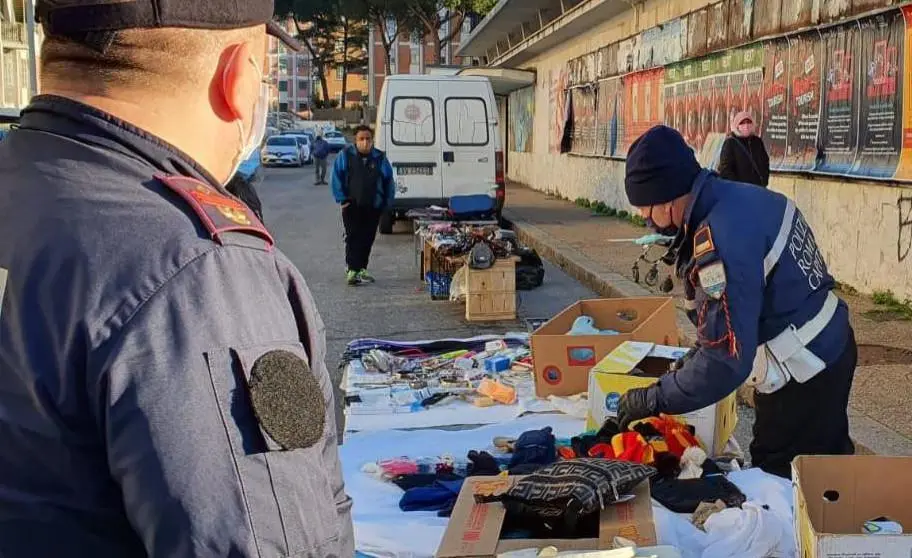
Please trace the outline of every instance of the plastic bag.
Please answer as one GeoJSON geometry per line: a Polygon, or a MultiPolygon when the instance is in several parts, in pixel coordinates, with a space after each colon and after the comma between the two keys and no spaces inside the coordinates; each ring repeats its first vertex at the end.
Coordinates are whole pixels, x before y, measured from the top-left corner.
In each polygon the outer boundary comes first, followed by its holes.
{"type": "Polygon", "coordinates": [[[462,266],[453,276],[450,285],[450,301],[455,302],[461,302],[465,300],[467,295],[467,266],[462,266]]]}

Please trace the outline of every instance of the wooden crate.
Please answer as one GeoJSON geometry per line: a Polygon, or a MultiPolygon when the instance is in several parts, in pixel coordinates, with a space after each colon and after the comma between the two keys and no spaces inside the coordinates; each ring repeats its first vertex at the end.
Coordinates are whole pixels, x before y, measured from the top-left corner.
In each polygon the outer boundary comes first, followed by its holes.
{"type": "Polygon", "coordinates": [[[476,322],[487,321],[516,320],[516,312],[515,261],[511,259],[498,259],[490,269],[484,270],[467,269],[466,320],[476,322]]]}

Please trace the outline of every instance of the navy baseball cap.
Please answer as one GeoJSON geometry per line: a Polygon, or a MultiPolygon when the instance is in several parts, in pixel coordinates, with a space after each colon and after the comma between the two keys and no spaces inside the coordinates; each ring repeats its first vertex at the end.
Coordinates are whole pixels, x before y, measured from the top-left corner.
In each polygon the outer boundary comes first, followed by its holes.
{"type": "Polygon", "coordinates": [[[301,50],[301,44],[282,28],[273,18],[275,0],[37,0],[35,7],[37,20],[43,25],[46,34],[72,38],[98,47],[97,37],[121,30],[140,28],[161,28],[170,27],[200,29],[234,29],[266,24],[269,34],[279,39],[292,50],[301,50]]]}

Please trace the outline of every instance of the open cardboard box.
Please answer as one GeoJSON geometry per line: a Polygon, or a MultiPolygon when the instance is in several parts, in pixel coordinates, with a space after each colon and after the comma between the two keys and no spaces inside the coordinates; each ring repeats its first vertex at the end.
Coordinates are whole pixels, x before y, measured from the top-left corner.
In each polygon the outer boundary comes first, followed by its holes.
{"type": "Polygon", "coordinates": [[[848,456],[799,456],[792,462],[792,471],[796,537],[799,558],[907,558],[912,555],[912,457],[897,457],[866,455],[848,456]],[[905,535],[879,535],[863,534],[864,522],[883,517],[901,523],[905,535]]]}
{"type": "Polygon", "coordinates": [[[665,345],[677,345],[679,341],[676,318],[676,309],[671,297],[644,297],[640,298],[616,298],[579,301],[555,316],[532,334],[531,339],[536,393],[538,397],[545,398],[550,395],[569,396],[585,392],[588,385],[589,370],[620,344],[627,340],[644,341],[665,345]],[[619,335],[591,335],[577,336],[568,334],[575,320],[584,315],[592,317],[598,329],[619,331],[619,335]]]}
{"type": "Polygon", "coordinates": [[[652,515],[651,497],[648,480],[641,483],[633,492],[635,497],[631,500],[609,506],[600,514],[598,538],[584,539],[501,539],[501,533],[506,511],[501,502],[477,503],[474,497],[475,485],[497,479],[507,482],[517,482],[523,476],[509,477],[471,477],[466,480],[460,492],[443,539],[436,555],[439,558],[492,557],[504,552],[553,546],[561,551],[582,550],[611,550],[615,536],[623,537],[634,542],[639,546],[651,546],[656,544],[656,531],[652,515]]]}
{"type": "MultiPolygon", "coordinates": [[[[607,418],[617,416],[618,405],[621,395],[634,388],[649,387],[668,371],[671,364],[686,353],[688,349],[643,342],[625,341],[592,368],[589,379],[587,425],[587,430],[598,430],[607,418]],[[644,372],[643,376],[630,375],[635,369],[644,372]]],[[[736,427],[738,418],[736,393],[732,393],[722,401],[699,410],[678,417],[695,428],[696,434],[710,455],[718,455],[724,450],[736,427]]]]}

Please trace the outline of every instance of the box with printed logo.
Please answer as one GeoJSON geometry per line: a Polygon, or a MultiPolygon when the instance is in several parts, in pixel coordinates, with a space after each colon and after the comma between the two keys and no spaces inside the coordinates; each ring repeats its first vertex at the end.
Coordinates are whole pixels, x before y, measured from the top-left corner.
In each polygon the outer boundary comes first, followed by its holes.
{"type": "MultiPolygon", "coordinates": [[[[587,430],[598,430],[607,418],[617,416],[618,405],[622,395],[632,388],[649,387],[668,371],[671,364],[686,354],[688,349],[645,342],[625,341],[591,369],[589,379],[587,425],[587,430]]],[[[678,417],[694,428],[696,434],[710,455],[717,455],[723,451],[734,431],[738,419],[736,394],[732,393],[720,402],[710,406],[678,417]]]]}
{"type": "Polygon", "coordinates": [[[586,300],[575,303],[538,328],[531,337],[536,395],[544,399],[550,395],[569,396],[586,392],[590,369],[624,341],[643,341],[666,345],[675,345],[679,343],[676,309],[671,297],[641,297],[586,300]],[[613,333],[592,335],[568,335],[575,321],[584,315],[592,318],[596,329],[613,333]]]}

